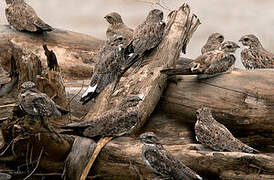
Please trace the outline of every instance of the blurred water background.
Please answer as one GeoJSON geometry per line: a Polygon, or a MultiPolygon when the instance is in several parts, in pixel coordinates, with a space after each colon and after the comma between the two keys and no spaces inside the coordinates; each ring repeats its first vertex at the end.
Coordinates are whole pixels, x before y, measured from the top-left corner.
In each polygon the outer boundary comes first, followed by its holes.
{"type": "MultiPolygon", "coordinates": [[[[200,48],[205,42],[209,35],[214,32],[218,32],[224,35],[226,40],[238,41],[241,35],[245,34],[252,33],[258,36],[262,42],[265,48],[274,52],[274,1],[272,0],[191,0],[187,1],[175,0],[162,0],[162,3],[166,5],[171,9],[176,9],[181,5],[186,2],[190,5],[194,13],[198,15],[202,23],[194,34],[187,49],[186,57],[194,58],[200,54],[200,48]]],[[[121,14],[125,23],[133,28],[143,21],[149,11],[153,8],[149,3],[145,3],[139,0],[48,0],[44,1],[40,0],[26,0],[36,11],[39,16],[49,24],[54,27],[74,31],[88,34],[101,39],[105,39],[105,32],[107,25],[103,17],[107,13],[115,11],[121,14]]],[[[8,24],[4,14],[5,2],[3,0],[0,3],[0,20],[2,24],[8,24]]],[[[237,67],[241,67],[240,58],[239,54],[240,50],[237,51],[237,67]]],[[[165,15],[170,11],[164,9],[165,15]]]]}

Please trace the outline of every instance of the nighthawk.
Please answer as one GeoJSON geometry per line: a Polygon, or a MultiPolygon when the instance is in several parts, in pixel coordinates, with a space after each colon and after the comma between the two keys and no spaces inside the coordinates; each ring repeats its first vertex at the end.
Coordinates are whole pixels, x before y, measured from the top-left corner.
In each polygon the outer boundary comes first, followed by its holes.
{"type": "Polygon", "coordinates": [[[196,111],[197,120],[195,124],[195,128],[196,140],[198,141],[204,145],[208,146],[213,149],[219,151],[231,151],[251,153],[256,153],[260,152],[256,150],[243,143],[232,135],[230,131],[222,124],[216,121],[213,117],[211,111],[207,108],[201,108],[196,111]]]}
{"type": "Polygon", "coordinates": [[[37,15],[33,8],[26,3],[22,0],[6,0],[6,2],[7,6],[5,11],[7,20],[12,27],[19,31],[21,31],[36,32],[41,33],[45,31],[51,31],[52,27],[47,24],[37,16],[37,15]]]}
{"type": "Polygon", "coordinates": [[[151,10],[146,18],[146,19],[142,24],[138,25],[134,31],[133,38],[129,46],[129,49],[133,52],[128,56],[130,56],[127,61],[129,65],[134,63],[139,59],[150,52],[159,45],[162,40],[165,28],[165,23],[161,20],[163,20],[163,13],[161,10],[155,9],[151,10]]]}
{"type": "Polygon", "coordinates": [[[121,14],[115,13],[117,12],[113,12],[108,14],[104,17],[110,25],[109,26],[106,32],[106,35],[108,40],[113,38],[115,36],[122,36],[126,38],[130,41],[132,39],[133,35],[133,29],[130,28],[126,25],[124,23],[120,15],[121,14]]]}
{"type": "Polygon", "coordinates": [[[160,72],[165,73],[170,76],[175,75],[187,75],[198,74],[199,79],[200,78],[206,78],[220,74],[228,71],[231,70],[236,60],[234,54],[236,50],[236,49],[240,47],[234,42],[230,41],[225,41],[227,42],[222,43],[218,50],[210,51],[199,56],[192,62],[186,67],[182,68],[174,69],[165,69],[160,72]]]}
{"type": "Polygon", "coordinates": [[[34,117],[44,117],[44,116],[48,117],[52,117],[61,116],[64,111],[61,107],[55,104],[53,100],[52,100],[45,94],[40,92],[36,87],[35,83],[34,83],[30,81],[29,81],[22,83],[20,91],[18,95],[18,99],[20,108],[27,114],[34,117]]]}
{"type": "Polygon", "coordinates": [[[203,54],[210,51],[218,49],[221,44],[222,44],[224,40],[224,36],[222,34],[218,33],[214,33],[210,35],[206,43],[201,49],[201,53],[203,54]]]}
{"type": "Polygon", "coordinates": [[[158,174],[164,179],[183,180],[189,180],[198,179],[202,180],[202,177],[201,177],[195,172],[188,167],[184,165],[181,161],[177,159],[165,149],[159,141],[158,137],[152,132],[147,132],[140,135],[140,139],[143,144],[142,151],[142,156],[147,166],[149,167],[158,174]]]}
{"type": "Polygon", "coordinates": [[[61,134],[68,134],[81,136],[88,137],[93,138],[91,137],[117,136],[121,136],[126,134],[130,134],[137,124],[139,119],[138,114],[135,107],[142,100],[137,96],[133,96],[131,97],[125,97],[123,101],[119,104],[118,108],[114,108],[98,116],[93,119],[84,121],[77,123],[72,123],[62,127],[61,128],[65,130],[61,134]]]}
{"type": "Polygon", "coordinates": [[[82,96],[80,100],[82,104],[86,104],[98,95],[99,95],[102,90],[111,83],[113,83],[112,86],[112,90],[114,90],[116,86],[119,81],[121,76],[123,73],[123,68],[125,64],[126,58],[125,52],[128,40],[125,38],[121,36],[115,36],[109,40],[107,40],[103,48],[99,51],[97,56],[96,57],[96,63],[89,87],[87,89],[82,96]]]}
{"type": "Polygon", "coordinates": [[[242,42],[243,45],[247,47],[241,53],[241,57],[242,63],[246,69],[251,69],[270,68],[274,68],[274,54],[264,49],[258,38],[254,35],[251,34],[242,36],[239,41],[242,42]]]}

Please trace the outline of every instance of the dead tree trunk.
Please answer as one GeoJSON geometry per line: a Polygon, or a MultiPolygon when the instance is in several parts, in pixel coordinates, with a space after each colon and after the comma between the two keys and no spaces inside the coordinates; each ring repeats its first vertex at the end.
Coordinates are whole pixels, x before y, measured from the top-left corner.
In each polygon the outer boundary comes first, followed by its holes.
{"type": "Polygon", "coordinates": [[[1,25],[0,28],[1,29],[0,36],[0,64],[7,72],[9,69],[10,58],[12,53],[12,45],[8,42],[12,40],[13,44],[26,48],[40,59],[43,67],[46,68],[47,66],[46,56],[44,54],[44,50],[42,46],[47,43],[48,48],[53,50],[57,57],[62,74],[65,80],[68,79],[80,79],[89,77],[92,72],[92,68],[95,62],[93,60],[98,50],[103,43],[103,41],[97,39],[90,36],[78,33],[56,29],[51,32],[46,33],[38,35],[34,35],[30,33],[20,32],[13,30],[9,26],[5,26],[1,25]]]}

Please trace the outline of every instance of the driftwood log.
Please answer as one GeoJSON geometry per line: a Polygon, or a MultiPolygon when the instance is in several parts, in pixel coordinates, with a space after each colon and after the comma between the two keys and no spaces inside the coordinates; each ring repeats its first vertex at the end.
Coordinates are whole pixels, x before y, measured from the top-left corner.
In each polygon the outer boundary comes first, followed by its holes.
{"type": "MultiPolygon", "coordinates": [[[[166,77],[158,73],[163,67],[159,67],[149,76],[151,80],[138,89],[152,94],[151,99],[156,97],[156,101],[149,101],[149,95],[143,97],[147,99],[143,107],[144,111],[142,117],[144,121],[153,112],[144,127],[134,135],[126,137],[115,138],[104,147],[91,170],[91,175],[103,179],[157,179],[157,176],[146,167],[140,156],[141,143],[136,139],[141,132],[154,131],[160,138],[166,148],[183,162],[203,176],[209,179],[273,179],[274,175],[273,124],[273,88],[274,82],[273,78],[274,72],[269,70],[261,71],[249,71],[239,70],[207,80],[199,81],[193,76],[183,77],[176,83],[170,83],[163,95],[161,93],[165,86],[166,77]],[[224,152],[216,152],[194,143],[196,143],[193,132],[194,117],[193,112],[201,106],[209,106],[214,110],[213,114],[216,119],[226,125],[235,135],[248,144],[261,150],[263,154],[253,155],[244,153],[224,152]],[[150,81],[158,81],[152,85],[150,91],[144,88],[150,81]],[[158,83],[162,86],[159,89],[158,83]],[[160,102],[156,105],[161,96],[160,102]]],[[[9,63],[12,50],[8,40],[19,47],[25,47],[41,59],[42,67],[47,67],[44,52],[42,45],[47,44],[50,50],[53,49],[56,53],[62,74],[66,81],[65,85],[69,100],[74,97],[70,104],[73,114],[80,117],[89,111],[90,106],[95,106],[98,102],[82,107],[78,102],[79,97],[83,92],[83,81],[70,81],[74,79],[81,79],[85,77],[90,77],[94,63],[92,60],[103,41],[81,34],[59,30],[40,36],[12,31],[8,26],[0,26],[1,32],[0,49],[0,63],[6,71],[9,71],[9,63]]],[[[38,171],[34,176],[56,176],[59,180],[63,170],[65,158],[72,146],[72,137],[51,135],[42,137],[44,142],[51,145],[43,149],[39,167],[50,173],[45,174],[38,171]],[[57,153],[59,158],[55,157],[57,153]]],[[[158,59],[161,55],[161,48],[165,47],[165,41],[168,48],[172,48],[172,44],[182,39],[175,36],[166,36],[168,37],[156,51],[145,61],[148,65],[144,66],[136,72],[137,79],[143,77],[138,75],[138,72],[147,73],[146,68],[153,68],[161,58],[166,60],[164,66],[173,67],[179,55],[176,51],[182,46],[177,44],[175,50],[158,59]],[[157,61],[151,64],[152,59],[157,61]]],[[[0,98],[0,121],[12,116],[12,108],[17,103],[16,94],[0,98]]],[[[169,31],[179,35],[178,29],[182,28],[183,21],[175,21],[181,15],[174,17],[173,26],[169,31]]],[[[114,97],[119,100],[119,90],[131,78],[136,78],[129,73],[127,77],[123,77],[114,97]]],[[[66,116],[56,121],[61,125],[73,120],[66,116]]],[[[38,157],[43,146],[39,145],[35,152],[35,161],[38,157]]],[[[1,168],[8,168],[9,162],[1,161],[1,168]]],[[[41,131],[35,133],[35,141],[40,140],[41,131]]],[[[109,92],[108,88],[98,98],[102,98],[109,92]]],[[[92,110],[85,118],[93,118],[92,110]]],[[[21,126],[28,125],[27,120],[22,122],[21,126]]],[[[50,133],[41,126],[42,131],[50,133]]],[[[49,119],[50,125],[55,123],[49,119]]],[[[23,151],[23,147],[19,146],[19,150],[23,151]]],[[[39,122],[35,126],[40,127],[39,122]]],[[[119,103],[115,101],[114,105],[119,103]]]]}

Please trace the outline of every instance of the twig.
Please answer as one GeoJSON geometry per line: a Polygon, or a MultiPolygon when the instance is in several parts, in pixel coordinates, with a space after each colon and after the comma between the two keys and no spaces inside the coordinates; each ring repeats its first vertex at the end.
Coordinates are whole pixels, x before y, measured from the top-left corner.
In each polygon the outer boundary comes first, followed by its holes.
{"type": "Polygon", "coordinates": [[[85,180],[94,162],[101,150],[108,142],[112,140],[113,137],[103,137],[105,138],[101,138],[98,142],[96,147],[87,165],[84,169],[80,178],[80,180],[85,180]]]}
{"type": "Polygon", "coordinates": [[[8,145],[4,151],[0,153],[0,157],[1,155],[2,157],[9,148],[14,141],[14,138],[8,145]]]}
{"type": "Polygon", "coordinates": [[[31,178],[31,176],[35,171],[37,169],[40,162],[41,157],[44,149],[44,147],[42,147],[41,151],[38,158],[37,163],[35,167],[31,173],[26,177],[23,179],[25,180],[29,178],[30,176],[31,178]]]}
{"type": "Polygon", "coordinates": [[[9,104],[0,106],[0,108],[10,107],[14,107],[18,105],[15,103],[12,104],[9,104]]]}
{"type": "MultiPolygon", "coordinates": [[[[84,86],[84,81],[83,79],[81,89],[70,99],[67,105],[67,106],[69,110],[70,113],[71,111],[71,109],[70,104],[75,97],[81,92],[84,86]]],[[[71,119],[72,119],[71,116],[71,112],[70,115],[70,122],[72,122],[71,119]]]]}

